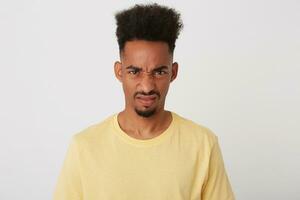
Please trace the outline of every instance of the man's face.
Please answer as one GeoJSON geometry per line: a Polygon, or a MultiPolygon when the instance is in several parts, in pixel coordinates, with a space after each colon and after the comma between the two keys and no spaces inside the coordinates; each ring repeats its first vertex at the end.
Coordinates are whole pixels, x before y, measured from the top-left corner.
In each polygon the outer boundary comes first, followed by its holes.
{"type": "Polygon", "coordinates": [[[125,99],[126,109],[134,109],[137,114],[144,117],[149,117],[153,115],[157,112],[163,109],[170,82],[176,79],[178,67],[177,63],[172,63],[172,56],[169,52],[169,48],[167,43],[163,42],[139,40],[135,40],[126,42],[123,52],[121,54],[121,62],[115,62],[115,73],[117,78],[122,82],[125,99]]]}

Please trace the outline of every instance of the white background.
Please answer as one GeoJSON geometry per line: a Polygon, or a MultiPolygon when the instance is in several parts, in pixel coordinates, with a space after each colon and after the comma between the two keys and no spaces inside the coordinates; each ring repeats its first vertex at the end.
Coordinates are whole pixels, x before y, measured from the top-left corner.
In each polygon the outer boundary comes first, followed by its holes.
{"type": "MultiPolygon", "coordinates": [[[[180,63],[178,78],[171,84],[165,108],[174,111],[183,116],[208,127],[218,135],[229,177],[237,199],[244,200],[263,200],[300,199],[300,135],[300,36],[300,3],[296,0],[245,0],[181,1],[160,1],[181,11],[185,27],[178,40],[174,59],[180,63]]],[[[71,136],[90,125],[100,121],[110,115],[123,109],[124,99],[120,82],[115,79],[113,72],[113,62],[118,59],[118,49],[115,33],[114,12],[142,1],[50,0],[0,0],[0,169],[0,200],[50,200],[71,136]]]]}

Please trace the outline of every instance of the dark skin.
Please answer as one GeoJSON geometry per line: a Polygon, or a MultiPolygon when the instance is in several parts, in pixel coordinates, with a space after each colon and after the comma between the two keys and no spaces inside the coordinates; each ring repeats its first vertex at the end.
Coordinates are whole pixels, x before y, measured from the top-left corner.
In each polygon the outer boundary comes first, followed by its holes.
{"type": "Polygon", "coordinates": [[[176,79],[178,69],[178,65],[175,61],[173,64],[173,57],[169,50],[168,44],[164,42],[156,41],[135,40],[126,42],[123,50],[120,54],[120,61],[115,62],[114,68],[115,76],[122,84],[125,97],[125,109],[118,114],[118,121],[121,128],[129,135],[137,139],[148,139],[156,137],[166,130],[172,121],[172,117],[170,111],[164,110],[165,100],[171,82],[176,79]]]}

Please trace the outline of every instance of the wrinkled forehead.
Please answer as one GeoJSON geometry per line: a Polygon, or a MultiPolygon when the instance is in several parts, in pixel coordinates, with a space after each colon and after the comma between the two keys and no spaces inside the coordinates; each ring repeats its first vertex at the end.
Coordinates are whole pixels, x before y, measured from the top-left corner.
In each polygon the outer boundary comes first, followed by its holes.
{"type": "Polygon", "coordinates": [[[120,56],[121,61],[123,65],[123,66],[127,66],[131,65],[139,67],[144,69],[148,71],[158,66],[170,66],[172,63],[172,55],[170,54],[168,44],[164,42],[156,41],[155,41],[133,40],[135,41],[130,41],[126,42],[125,46],[120,56]]]}

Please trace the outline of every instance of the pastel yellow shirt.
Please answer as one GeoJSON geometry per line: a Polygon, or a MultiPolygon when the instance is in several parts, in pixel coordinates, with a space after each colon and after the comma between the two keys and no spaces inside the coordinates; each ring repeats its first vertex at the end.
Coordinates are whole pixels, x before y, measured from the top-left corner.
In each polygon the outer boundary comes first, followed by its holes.
{"type": "Polygon", "coordinates": [[[161,134],[151,139],[141,140],[132,137],[123,132],[118,123],[117,117],[117,113],[110,116],[103,121],[92,125],[85,129],[73,135],[60,173],[56,185],[53,198],[55,200],[235,200],[234,196],[225,168],[217,137],[211,130],[190,120],[186,119],[171,111],[172,115],[172,121],[168,128],[161,134]]]}

